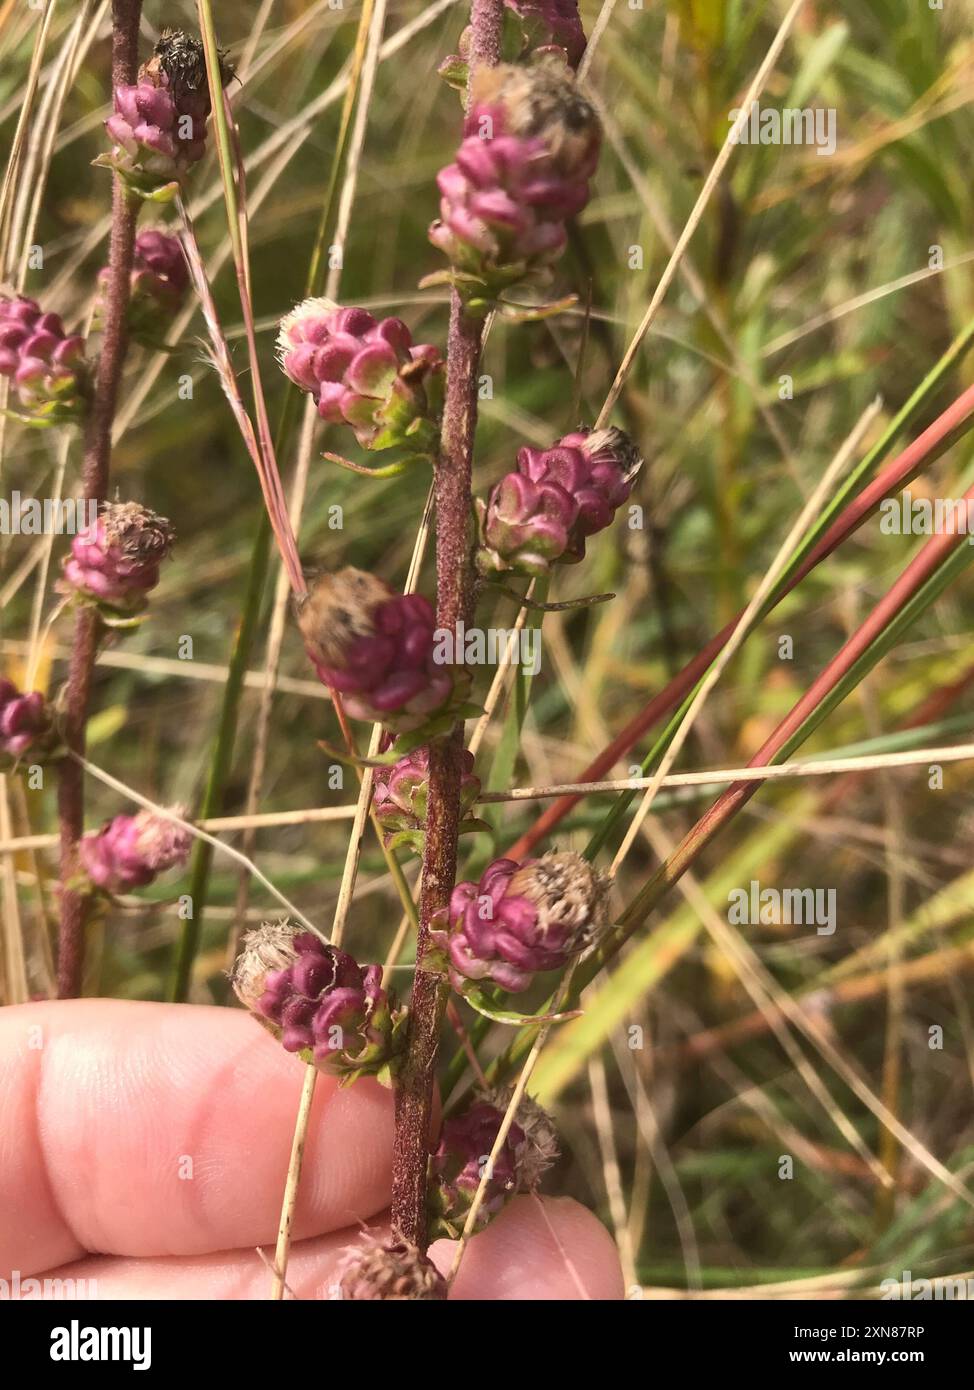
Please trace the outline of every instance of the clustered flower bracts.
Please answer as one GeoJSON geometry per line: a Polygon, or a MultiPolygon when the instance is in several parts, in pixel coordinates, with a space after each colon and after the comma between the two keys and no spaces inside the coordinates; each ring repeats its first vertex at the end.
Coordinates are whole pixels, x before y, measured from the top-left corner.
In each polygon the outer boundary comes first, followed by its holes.
{"type": "Polygon", "coordinates": [[[148,592],[159,583],[161,563],[168,557],[174,541],[173,528],[167,519],[134,502],[106,503],[94,526],[75,535],[69,554],[63,563],[59,588],[80,602],[96,604],[106,623],[124,625],[135,618],[146,606],[148,592]]]}
{"type": "Polygon", "coordinates": [[[445,970],[457,992],[465,993],[482,982],[491,982],[512,994],[527,990],[537,973],[559,969],[597,943],[608,928],[608,879],[575,852],[553,852],[522,864],[510,859],[498,859],[488,866],[478,883],[464,881],[455,886],[448,907],[435,915],[427,968],[445,970]]]}
{"type": "Polygon", "coordinates": [[[629,498],[643,462],[637,448],[623,431],[611,427],[594,431],[582,430],[566,435],[546,450],[523,446],[517,454],[517,467],[493,487],[486,502],[477,501],[480,543],[477,555],[478,569],[487,576],[509,571],[535,576],[547,574],[553,564],[577,563],[584,557],[586,539],[609,526],[618,508],[629,498]]]}
{"type": "Polygon", "coordinates": [[[24,296],[0,296],[0,374],[11,380],[21,407],[20,419],[31,425],[44,426],[82,421],[87,412],[90,394],[90,372],[85,357],[85,338],[67,334],[59,315],[43,311],[37,302],[24,296]]]}
{"type": "Polygon", "coordinates": [[[430,241],[448,257],[452,270],[426,278],[425,285],[449,280],[464,299],[468,313],[486,314],[508,288],[530,279],[543,284],[566,246],[566,222],[582,210],[589,198],[589,182],[597,163],[602,132],[594,109],[581,94],[565,62],[550,58],[535,64],[505,64],[475,70],[463,140],[452,163],[437,175],[441,197],[440,218],[430,227],[430,241]]]}
{"type": "Polygon", "coordinates": [[[444,1121],[437,1147],[430,1160],[428,1203],[432,1237],[457,1238],[461,1233],[482,1179],[486,1176],[485,1193],[476,1218],[475,1229],[483,1228],[515,1194],[536,1192],[544,1174],[558,1158],[558,1141],[553,1121],[546,1111],[528,1095],[522,1097],[505,1140],[491,1165],[490,1157],[513,1093],[513,1088],[483,1093],[461,1114],[444,1121]]]}
{"type": "Polygon", "coordinates": [[[404,1040],[406,1013],[382,987],[382,968],[378,965],[360,966],[350,954],[321,940],[318,936],[286,922],[266,923],[246,935],[231,977],[235,992],[243,1004],[278,1036],[285,1050],[298,1054],[321,1070],[339,1076],[345,1084],[364,1074],[374,1076],[384,1084],[391,1085],[404,1040]]]}
{"type": "MultiPolygon", "coordinates": [[[[134,195],[162,203],[174,197],[191,167],[204,156],[206,140],[206,124],[211,108],[203,45],[200,40],[177,30],[165,30],[148,61],[141,66],[135,84],[119,84],[113,91],[114,114],[104,124],[114,143],[112,152],[94,162],[114,169],[134,195]]],[[[221,56],[221,77],[224,87],[232,77],[232,71],[221,56]]]]}
{"type": "Polygon", "coordinates": [[[322,683],[341,694],[346,712],[353,718],[379,723],[400,734],[426,728],[434,718],[450,728],[469,686],[469,675],[461,668],[437,663],[434,651],[435,616],[430,602],[420,594],[396,595],[381,579],[352,566],[333,573],[320,572],[312,578],[307,596],[297,609],[297,618],[308,655],[322,683]]]}

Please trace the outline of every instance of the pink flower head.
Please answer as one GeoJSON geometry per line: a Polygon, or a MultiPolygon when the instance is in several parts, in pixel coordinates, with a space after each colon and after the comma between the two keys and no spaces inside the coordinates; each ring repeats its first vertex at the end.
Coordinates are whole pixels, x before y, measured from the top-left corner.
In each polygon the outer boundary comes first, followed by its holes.
{"type": "Polygon", "coordinates": [[[446,1282],[428,1256],[408,1242],[391,1237],[383,1242],[364,1234],[357,1245],[344,1249],[335,1272],[334,1299],[357,1301],[439,1301],[447,1298],[446,1282]]]}
{"type": "Polygon", "coordinates": [[[8,760],[16,762],[28,755],[35,758],[51,752],[56,744],[53,715],[47,702],[41,692],[21,693],[13,683],[5,679],[0,679],[0,752],[8,760]]]}
{"type": "Polygon", "coordinates": [[[297,616],[308,656],[323,684],[341,693],[346,711],[354,718],[382,723],[401,732],[420,727],[432,714],[445,708],[457,686],[457,673],[434,660],[435,618],[431,604],[421,595],[396,595],[377,577],[349,566],[333,574],[321,573],[315,577],[297,616]]]}
{"type": "Polygon", "coordinates": [[[131,613],[144,607],[147,593],[159,582],[161,562],[168,556],[175,535],[168,520],[135,503],[108,503],[93,527],[77,534],[63,565],[62,588],[115,610],[131,613]]]}
{"type": "Polygon", "coordinates": [[[487,1183],[475,1226],[484,1227],[515,1193],[536,1191],[543,1174],[557,1158],[558,1146],[553,1121],[538,1103],[526,1095],[520,1101],[514,1120],[492,1165],[488,1163],[513,1092],[507,1090],[481,1095],[464,1113],[444,1120],[438,1145],[431,1159],[429,1205],[434,1237],[456,1238],[461,1232],[483,1177],[487,1175],[487,1183]]]}
{"type": "MultiPolygon", "coordinates": [[[[135,340],[150,345],[158,344],[183,305],[189,285],[189,273],[179,239],[156,229],[147,229],[138,233],[135,244],[133,268],[130,279],[130,295],[127,316],[129,330],[135,340]]],[[[95,307],[95,324],[99,327],[104,313],[103,296],[108,282],[109,272],[106,266],[99,273],[99,297],[95,307]]]]}
{"type": "MultiPolygon", "coordinates": [[[[423,746],[401,758],[391,767],[377,768],[375,775],[373,805],[376,819],[384,832],[384,841],[387,848],[407,846],[420,854],[424,846],[429,782],[429,748],[423,746]]],[[[463,769],[460,793],[460,832],[482,828],[480,822],[467,819],[480,792],[481,783],[474,773],[474,756],[467,750],[463,750],[463,769]]]]}
{"type": "Polygon", "coordinates": [[[82,418],[87,408],[88,371],[85,355],[85,341],[80,335],[66,335],[60,316],[43,312],[37,302],[24,296],[10,297],[0,296],[0,374],[11,379],[21,404],[30,416],[39,421],[57,422],[82,418]]]}
{"type": "Polygon", "coordinates": [[[436,964],[442,963],[455,989],[461,993],[473,983],[489,980],[510,993],[522,992],[530,986],[536,973],[559,969],[599,940],[607,925],[606,906],[607,880],[576,852],[553,853],[521,864],[507,858],[494,861],[484,872],[479,883],[462,882],[454,888],[448,909],[441,911],[431,936],[436,964]]]}
{"type": "Polygon", "coordinates": [[[192,838],[186,829],[167,818],[144,809],[133,815],[118,815],[104,825],[101,830],[84,836],[80,843],[80,857],[85,872],[95,887],[111,894],[125,893],[152,882],[158,873],[186,863],[192,838]]]}
{"type": "Polygon", "coordinates": [[[241,1002],[278,1032],[284,1049],[290,1052],[309,1052],[320,1069],[342,1075],[366,1073],[388,1080],[394,1049],[398,1047],[403,1015],[393,1009],[381,983],[382,971],[380,965],[361,966],[347,953],[286,922],[264,924],[244,937],[244,948],[234,968],[232,983],[241,1002]]]}
{"type": "Polygon", "coordinates": [[[484,573],[512,570],[533,575],[546,574],[553,563],[574,563],[584,558],[586,538],[609,526],[618,507],[629,497],[642,461],[635,446],[621,430],[611,428],[595,431],[582,430],[565,436],[547,450],[523,447],[517,456],[517,471],[506,475],[493,489],[486,504],[478,504],[482,542],[477,562],[484,573]]]}
{"type": "Polygon", "coordinates": [[[432,446],[436,436],[435,421],[441,403],[443,364],[439,351],[429,344],[414,345],[409,329],[399,318],[377,320],[363,308],[342,308],[325,298],[312,298],[301,303],[281,321],[278,342],[279,359],[286,376],[300,388],[311,393],[322,419],[329,423],[350,425],[363,448],[378,450],[396,446],[410,446],[419,451],[432,446]]]}
{"type": "MultiPolygon", "coordinates": [[[[537,64],[484,67],[475,72],[464,137],[454,162],[437,176],[441,197],[440,219],[430,228],[430,241],[447,255],[454,269],[479,282],[478,295],[493,295],[558,260],[566,243],[565,222],[584,208],[599,152],[600,130],[594,110],[582,96],[564,62],[550,58],[537,64]]],[[[461,293],[472,293],[468,281],[456,280],[461,293]]]]}
{"type": "MultiPolygon", "coordinates": [[[[111,155],[103,161],[115,169],[134,193],[161,201],[172,195],[190,167],[201,159],[205,151],[206,123],[211,107],[202,42],[177,30],[166,30],[156,45],[151,59],[140,68],[136,84],[119,84],[113,91],[114,114],[106,121],[106,129],[115,144],[111,155]]],[[[221,74],[225,86],[232,73],[221,61],[221,74]]]]}

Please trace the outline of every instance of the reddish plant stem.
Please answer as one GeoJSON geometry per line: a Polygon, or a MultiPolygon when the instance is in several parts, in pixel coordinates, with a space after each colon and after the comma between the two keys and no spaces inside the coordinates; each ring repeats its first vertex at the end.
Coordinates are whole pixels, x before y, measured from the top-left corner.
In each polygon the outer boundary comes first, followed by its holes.
{"type": "MultiPolygon", "coordinates": [[[[860,526],[886,496],[905,486],[931,456],[937,456],[974,409],[974,387],[969,388],[900,454],[845,508],[770,603],[773,608],[860,526]]],[[[742,615],[738,614],[654,697],[578,777],[579,782],[600,780],[641,736],[675,708],[696,685],[733,634],[742,615]]],[[[522,859],[564,819],[584,796],[575,792],[553,801],[535,823],[506,852],[511,858],[522,859]]]]}
{"type": "MultiPolygon", "coordinates": [[[[967,541],[966,535],[948,532],[934,536],[927,542],[857,629],[749,761],[748,766],[760,767],[769,764],[808,718],[952,552],[967,541]]],[[[623,913],[615,932],[592,959],[593,969],[598,969],[619,950],[650,909],[687,870],[718,831],[763,787],[760,781],[733,783],[685,836],[674,852],[623,913]]],[[[974,502],[974,487],[964,495],[965,506],[974,502]]],[[[582,972],[593,973],[587,962],[582,972]]]]}
{"type": "MultiPolygon", "coordinates": [[[[469,527],[471,511],[471,474],[477,414],[478,371],[483,337],[483,323],[467,317],[458,293],[452,292],[446,388],[440,452],[435,475],[437,597],[437,627],[456,631],[457,623],[468,617],[472,595],[469,527]]],[[[397,1087],[391,1223],[401,1236],[425,1250],[427,1244],[426,1187],[437,1048],[447,994],[439,977],[417,965],[413,984],[405,1059],[397,1087]]],[[[429,941],[432,916],[447,904],[455,881],[462,768],[463,730],[459,724],[452,735],[430,744],[427,818],[416,961],[421,962],[429,941]]],[[[503,0],[474,0],[471,12],[471,71],[479,64],[494,65],[499,60],[503,0]]]]}
{"type": "MultiPolygon", "coordinates": [[[[935,536],[925,544],[866,619],[841,648],[749,762],[754,767],[770,764],[801,726],[950,555],[969,539],[963,532],[946,532],[935,536]]],[[[733,783],[697,822],[621,914],[615,927],[596,950],[575,969],[568,1002],[570,1006],[616,956],[652,911],[691,866],[711,840],[764,785],[762,781],[733,783]]],[[[490,1066],[487,1074],[494,1085],[532,1048],[538,1032],[537,1027],[522,1029],[514,1041],[490,1066]]],[[[965,506],[974,502],[974,486],[964,495],[965,506]]]]}
{"type": "MultiPolygon", "coordinates": [[[[772,1018],[765,1012],[755,1010],[718,1026],[704,1030],[687,1038],[681,1044],[655,1050],[654,1062],[678,1065],[699,1060],[741,1042],[766,1033],[772,1027],[772,1018]]],[[[910,717],[898,723],[897,727],[906,730],[923,727],[942,719],[966,691],[974,687],[974,665],[959,679],[929,695],[910,717]]],[[[849,801],[869,774],[861,771],[843,774],[819,794],[816,813],[820,819],[843,806],[848,807],[849,801]]],[[[813,982],[804,986],[798,997],[824,989],[827,993],[832,987],[826,982],[823,986],[813,982]]],[[[842,997],[840,984],[833,998],[842,997]]]]}
{"type": "MultiPolygon", "coordinates": [[[[112,214],[102,347],[97,365],[90,411],[85,427],[82,483],[84,498],[101,503],[107,499],[112,427],[127,344],[126,321],[138,207],[116,174],[113,185],[112,214]]],[[[57,981],[59,998],[76,997],[81,993],[84,961],[85,898],[66,886],[76,869],[76,848],[84,823],[83,771],[77,762],[68,756],[59,763],[58,806],[61,843],[61,899],[57,981]]],[[[63,721],[64,742],[69,750],[84,755],[85,733],[95,659],[100,633],[100,621],[93,608],[79,608],[75,622],[63,721]]],[[[112,84],[135,82],[138,66],[138,42],[142,0],[113,0],[112,84]]]]}

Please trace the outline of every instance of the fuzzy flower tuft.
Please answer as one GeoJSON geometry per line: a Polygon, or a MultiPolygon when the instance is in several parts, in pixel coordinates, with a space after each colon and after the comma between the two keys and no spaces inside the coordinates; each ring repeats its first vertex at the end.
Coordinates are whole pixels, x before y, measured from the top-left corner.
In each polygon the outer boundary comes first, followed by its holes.
{"type": "Polygon", "coordinates": [[[41,692],[21,693],[11,681],[0,678],[0,755],[7,765],[18,762],[28,756],[35,760],[51,753],[56,748],[58,741],[51,709],[41,692]]]}
{"type": "Polygon", "coordinates": [[[106,504],[94,527],[77,534],[63,565],[61,588],[85,601],[102,605],[109,611],[132,615],[145,607],[147,592],[159,583],[161,562],[168,556],[174,541],[174,533],[169,521],[139,504],[114,502],[106,504]]]}
{"type": "Polygon", "coordinates": [[[566,244],[566,221],[584,209],[599,152],[600,128],[596,113],[577,88],[566,63],[549,57],[539,63],[478,69],[474,74],[470,105],[465,122],[465,137],[452,164],[441,171],[437,179],[441,195],[440,219],[431,226],[430,241],[450,259],[453,281],[470,309],[482,312],[507,288],[529,277],[548,279],[548,267],[560,257],[566,244]]]}
{"type": "Polygon", "coordinates": [[[364,1235],[358,1245],[347,1248],[343,1253],[336,1271],[332,1297],[343,1300],[439,1301],[447,1298],[446,1282],[428,1257],[410,1243],[392,1238],[384,1242],[364,1235]]]}
{"type": "MultiPolygon", "coordinates": [[[[429,784],[429,747],[423,746],[401,758],[391,767],[378,768],[375,774],[374,811],[382,831],[386,848],[407,847],[421,854],[424,846],[429,784]]],[[[483,823],[469,817],[481,789],[480,779],[474,774],[474,756],[467,750],[463,750],[463,770],[460,792],[460,833],[483,828],[483,823]]]]}
{"type": "Polygon", "coordinates": [[[80,335],[67,335],[58,314],[44,312],[36,301],[23,296],[12,297],[0,296],[0,375],[10,378],[29,421],[41,425],[81,420],[87,412],[89,383],[88,367],[85,358],[85,340],[80,335]]]}
{"type": "Polygon", "coordinates": [[[354,718],[380,723],[400,733],[421,727],[432,715],[444,712],[463,681],[453,669],[434,662],[435,617],[429,601],[420,595],[397,595],[379,578],[350,566],[335,573],[320,573],[312,580],[308,596],[298,609],[298,622],[308,655],[322,683],[341,693],[346,711],[354,718]]]}
{"type": "MultiPolygon", "coordinates": [[[[151,811],[142,810],[134,815],[119,814],[97,831],[82,837],[79,849],[82,866],[93,887],[113,895],[125,893],[148,884],[161,872],[184,864],[188,858],[192,837],[184,827],[151,811]]],[[[182,808],[175,807],[175,813],[182,815],[182,808]]]]}
{"type": "Polygon", "coordinates": [[[448,907],[437,914],[428,968],[446,969],[454,989],[462,993],[480,982],[492,982],[512,994],[526,990],[538,972],[560,969],[599,941],[607,928],[608,879],[575,852],[553,852],[521,864],[509,859],[497,859],[487,868],[478,883],[462,882],[455,887],[448,907]]]}
{"type": "Polygon", "coordinates": [[[623,431],[612,427],[594,431],[582,430],[565,436],[548,449],[523,447],[517,455],[517,471],[507,474],[492,490],[486,503],[477,502],[480,537],[477,564],[483,574],[511,571],[533,575],[546,575],[553,563],[576,563],[584,557],[586,539],[609,526],[617,509],[629,498],[642,462],[637,448],[623,431]]]}
{"type": "Polygon", "coordinates": [[[331,424],[351,425],[361,446],[372,451],[405,446],[419,453],[433,449],[437,438],[436,422],[442,401],[443,362],[439,350],[429,344],[414,345],[408,327],[398,318],[377,319],[361,308],[342,308],[324,297],[305,300],[281,321],[277,349],[282,368],[290,380],[312,395],[321,418],[331,424]]]}
{"type": "Polygon", "coordinates": [[[258,1019],[270,1026],[288,1052],[299,1053],[323,1070],[349,1081],[361,1075],[375,1075],[383,1084],[390,1085],[404,1037],[405,1011],[397,1007],[381,985],[382,970],[380,965],[360,966],[349,954],[319,939],[316,935],[285,922],[263,924],[247,934],[231,978],[237,997],[258,1019]]]}
{"type": "MultiPolygon", "coordinates": [[[[104,124],[114,144],[111,154],[95,162],[115,169],[133,194],[156,201],[169,201],[192,166],[205,154],[206,123],[211,107],[203,46],[200,40],[176,30],[166,30],[156,45],[152,57],[140,68],[136,83],[116,85],[113,94],[114,113],[104,124]]],[[[231,79],[231,70],[221,61],[221,74],[224,85],[231,79]]]]}
{"type": "Polygon", "coordinates": [[[444,1121],[438,1146],[430,1161],[429,1209],[434,1237],[459,1237],[483,1176],[488,1175],[484,1198],[477,1215],[476,1228],[483,1228],[514,1194],[536,1191],[543,1175],[558,1158],[558,1142],[553,1122],[547,1112],[529,1096],[522,1097],[513,1122],[492,1167],[488,1163],[513,1092],[513,1088],[484,1093],[462,1114],[444,1121]]]}

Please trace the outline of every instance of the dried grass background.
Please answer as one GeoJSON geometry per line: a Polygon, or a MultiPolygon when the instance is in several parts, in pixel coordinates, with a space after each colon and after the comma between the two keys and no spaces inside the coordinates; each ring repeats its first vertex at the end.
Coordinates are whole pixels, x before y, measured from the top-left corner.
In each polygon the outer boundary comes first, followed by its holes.
{"type": "MultiPolygon", "coordinates": [[[[974,1268],[972,804],[969,761],[954,761],[932,789],[926,763],[769,783],[589,993],[584,1018],[553,1032],[530,1086],[557,1114],[566,1154],[547,1189],[575,1194],[614,1230],[629,1282],[651,1295],[847,1296],[901,1275],[960,1274],[974,1268]],[[838,929],[727,925],[727,893],[755,879],[765,886],[836,889],[838,929]],[[904,1143],[863,1099],[864,1089],[909,1132],[904,1143]],[[957,1176],[954,1191],[930,1175],[927,1153],[957,1176]]],[[[877,436],[973,315],[974,4],[948,0],[942,12],[910,0],[806,1],[766,82],[765,103],[835,108],[839,150],[827,159],[804,147],[736,149],[623,387],[616,413],[648,460],[633,498],[645,509],[642,531],[618,521],[555,586],[558,600],[611,589],[613,603],[544,617],[542,659],[518,748],[509,685],[483,729],[477,769],[494,788],[568,783],[754,593],[830,463],[877,396],[856,456],[877,436]]],[[[588,33],[602,24],[587,75],[609,118],[601,169],[560,274],[592,308],[529,326],[491,327],[474,485],[482,493],[525,442],[540,446],[597,414],[748,86],[790,7],[781,1],[677,0],[638,8],[582,3],[588,33]]],[[[200,342],[204,327],[195,308],[172,354],[132,350],[122,395],[112,486],[172,518],[180,538],[144,625],[101,655],[89,739],[90,761],[153,802],[199,807],[262,507],[254,471],[200,342]]],[[[242,79],[231,91],[247,162],[253,304],[271,420],[278,418],[286,384],[271,359],[277,320],[301,295],[338,132],[359,7],[301,0],[217,0],[215,22],[242,79]]],[[[8,152],[27,109],[4,240],[4,278],[84,325],[106,246],[109,179],[93,168],[110,89],[105,3],[54,4],[31,82],[40,14],[13,0],[0,5],[0,120],[8,152]],[[44,268],[21,274],[28,246],[43,247],[44,268]]],[[[415,286],[439,262],[425,235],[436,208],[435,176],[457,145],[459,105],[434,71],[460,35],[463,5],[391,2],[356,168],[339,288],[342,301],[405,317],[418,340],[444,341],[446,298],[415,286]]],[[[214,833],[249,854],[281,893],[327,931],[342,886],[355,777],[334,788],[318,739],[337,742],[334,717],[275,598],[277,560],[272,561],[227,789],[225,813],[245,820],[214,833]],[[264,825],[245,815],[267,681],[275,681],[257,812],[288,822],[264,825]]],[[[694,722],[674,772],[741,767],[901,571],[923,538],[883,535],[875,518],[799,587],[735,654],[694,722]]],[[[970,742],[974,724],[969,574],[953,585],[801,750],[833,758],[970,742]]],[[[388,481],[361,480],[317,459],[332,443],[319,428],[298,529],[302,556],[367,567],[403,585],[429,486],[422,468],[388,481]]],[[[7,778],[1,801],[4,1002],[51,993],[54,797],[7,778]]],[[[55,692],[65,673],[65,628],[46,629],[63,539],[46,539],[0,537],[3,673],[55,692]]],[[[111,916],[89,952],[87,990],[125,998],[166,998],[186,882],[166,880],[111,916]]],[[[262,886],[217,852],[190,998],[223,999],[227,945],[240,911],[255,922],[278,908],[262,886]]],[[[189,200],[218,307],[245,387],[246,353],[215,155],[193,174],[189,200]]],[[[663,788],[618,866],[618,900],[626,903],[713,798],[711,787],[663,788]]],[[[345,933],[358,958],[386,959],[402,912],[379,845],[367,835],[345,933]]],[[[2,492],[41,497],[75,486],[79,446],[5,424],[2,492]]],[[[460,842],[464,877],[512,843],[546,804],[542,799],[490,808],[491,831],[460,842]]],[[[974,449],[964,438],[911,485],[914,496],[959,497],[972,481],[974,449]]],[[[561,827],[556,844],[581,849],[612,803],[590,795],[561,827]]],[[[926,404],[904,443],[971,381],[967,354],[926,404]]],[[[195,25],[195,4],[146,3],[145,52],[162,24],[195,25]]],[[[88,824],[128,808],[124,792],[89,777],[88,824]]],[[[518,609],[502,596],[481,605],[481,623],[510,627],[518,609]]],[[[280,465],[289,488],[301,453],[296,441],[280,465]]],[[[652,739],[612,771],[625,778],[652,739]]],[[[485,698],[494,672],[480,670],[475,694],[485,698]]]]}

